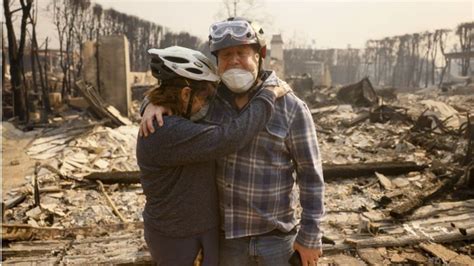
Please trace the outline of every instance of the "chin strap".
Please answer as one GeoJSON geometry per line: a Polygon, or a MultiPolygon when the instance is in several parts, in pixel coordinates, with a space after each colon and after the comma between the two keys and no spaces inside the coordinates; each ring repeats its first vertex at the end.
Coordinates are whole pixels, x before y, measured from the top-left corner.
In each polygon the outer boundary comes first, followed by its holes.
{"type": "Polygon", "coordinates": [[[258,84],[259,80],[260,80],[263,73],[263,62],[262,57],[259,52],[258,70],[257,75],[257,76],[255,80],[250,89],[246,92],[244,93],[248,93],[255,90],[258,84]]]}

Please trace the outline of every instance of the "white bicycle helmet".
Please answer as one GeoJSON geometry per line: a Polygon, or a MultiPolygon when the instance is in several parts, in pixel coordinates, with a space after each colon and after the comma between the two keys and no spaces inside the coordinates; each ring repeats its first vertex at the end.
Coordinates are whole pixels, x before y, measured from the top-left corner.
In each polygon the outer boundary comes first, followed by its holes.
{"type": "Polygon", "coordinates": [[[208,81],[215,82],[219,81],[219,77],[216,73],[216,68],[211,60],[206,57],[205,55],[198,51],[178,46],[173,46],[163,49],[149,49],[148,53],[151,57],[151,62],[150,64],[153,76],[161,81],[181,77],[187,78],[198,81],[208,81]]]}

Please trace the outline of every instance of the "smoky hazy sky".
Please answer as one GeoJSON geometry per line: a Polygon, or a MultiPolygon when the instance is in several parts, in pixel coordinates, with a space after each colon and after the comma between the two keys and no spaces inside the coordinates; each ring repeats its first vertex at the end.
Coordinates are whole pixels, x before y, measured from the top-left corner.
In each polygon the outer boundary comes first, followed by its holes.
{"type": "MultiPolygon", "coordinates": [[[[459,23],[474,21],[474,1],[439,0],[435,1],[425,0],[405,1],[381,0],[323,1],[319,0],[305,1],[275,0],[254,0],[256,7],[248,9],[246,13],[261,20],[267,35],[281,33],[285,44],[307,45],[316,48],[345,48],[349,45],[354,48],[362,48],[367,40],[442,28],[454,29],[459,23]]],[[[91,0],[107,8],[113,8],[118,11],[139,17],[159,24],[175,32],[186,31],[207,41],[209,24],[228,16],[222,0],[174,0],[91,0]]],[[[39,0],[43,14],[38,25],[40,36],[52,35],[52,39],[56,38],[51,21],[51,17],[46,14],[44,7],[48,0],[39,0]]],[[[248,8],[247,0],[239,0],[238,9],[248,8]]]]}
{"type": "MultiPolygon", "coordinates": [[[[259,17],[263,22],[267,34],[281,33],[286,43],[293,42],[315,46],[317,48],[346,48],[348,44],[355,48],[363,47],[366,40],[436,29],[441,28],[453,28],[460,23],[474,20],[474,1],[429,1],[425,0],[411,1],[392,1],[388,0],[368,1],[321,1],[317,0],[309,1],[271,0],[261,1],[255,0],[257,8],[247,11],[250,15],[259,17]]],[[[175,31],[187,31],[204,39],[207,38],[209,25],[217,19],[227,17],[222,0],[208,1],[203,0],[195,1],[137,0],[95,0],[105,7],[112,7],[117,10],[138,16],[145,19],[156,22],[175,31]]],[[[238,6],[247,9],[246,0],[240,0],[238,6]]]]}

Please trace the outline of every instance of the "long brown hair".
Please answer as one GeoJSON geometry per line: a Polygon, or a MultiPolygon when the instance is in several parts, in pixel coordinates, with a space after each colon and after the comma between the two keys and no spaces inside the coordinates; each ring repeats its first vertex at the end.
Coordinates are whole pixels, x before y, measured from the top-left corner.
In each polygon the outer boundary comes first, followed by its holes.
{"type": "Polygon", "coordinates": [[[181,110],[185,110],[184,103],[181,98],[181,90],[185,87],[191,87],[194,91],[194,95],[198,94],[202,91],[214,88],[216,84],[212,82],[208,81],[198,81],[180,77],[175,79],[166,80],[156,87],[148,91],[146,94],[150,102],[150,103],[168,108],[175,114],[179,115],[183,115],[183,111],[181,110]]]}

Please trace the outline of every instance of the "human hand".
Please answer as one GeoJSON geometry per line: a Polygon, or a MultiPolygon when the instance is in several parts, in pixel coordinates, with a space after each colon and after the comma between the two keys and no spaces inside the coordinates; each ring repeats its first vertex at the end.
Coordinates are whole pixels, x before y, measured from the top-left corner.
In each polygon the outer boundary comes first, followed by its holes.
{"type": "Polygon", "coordinates": [[[142,137],[142,136],[147,137],[147,136],[155,131],[153,124],[153,120],[156,119],[159,126],[161,127],[163,124],[163,115],[165,114],[172,115],[172,111],[169,109],[162,106],[157,106],[150,103],[151,104],[148,104],[144,111],[140,125],[139,132],[139,136],[142,137]]]}
{"type": "Polygon", "coordinates": [[[316,266],[320,256],[322,255],[322,249],[320,248],[308,248],[303,246],[297,242],[295,241],[293,246],[294,250],[299,252],[303,266],[308,266],[306,265],[312,266],[316,266]]]}
{"type": "Polygon", "coordinates": [[[267,86],[265,88],[273,92],[276,96],[276,98],[278,98],[282,97],[287,94],[291,90],[289,86],[267,86]]]}

